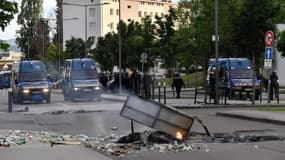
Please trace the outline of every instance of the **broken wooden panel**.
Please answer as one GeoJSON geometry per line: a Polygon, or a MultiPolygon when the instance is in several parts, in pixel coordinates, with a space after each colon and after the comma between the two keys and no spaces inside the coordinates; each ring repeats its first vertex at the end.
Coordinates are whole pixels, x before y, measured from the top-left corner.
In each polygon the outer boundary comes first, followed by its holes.
{"type": "Polygon", "coordinates": [[[129,96],[126,101],[121,111],[121,116],[125,117],[129,119],[134,120],[149,127],[153,128],[159,131],[162,131],[171,135],[179,139],[182,139],[186,137],[193,123],[194,119],[186,114],[172,107],[156,102],[148,100],[143,99],[136,96],[129,96]]]}

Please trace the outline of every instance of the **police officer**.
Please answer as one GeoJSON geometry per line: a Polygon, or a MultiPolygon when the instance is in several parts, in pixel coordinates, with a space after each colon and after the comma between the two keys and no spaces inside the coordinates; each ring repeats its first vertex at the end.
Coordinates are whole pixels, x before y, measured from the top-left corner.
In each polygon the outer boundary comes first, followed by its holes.
{"type": "Polygon", "coordinates": [[[278,92],[279,82],[277,74],[276,70],[275,72],[274,70],[270,76],[270,100],[273,100],[273,92],[276,98],[278,98],[278,94],[279,94],[278,92]]]}
{"type": "Polygon", "coordinates": [[[176,94],[176,98],[180,98],[180,96],[181,88],[184,87],[185,89],[185,85],[181,77],[180,76],[180,75],[177,71],[174,75],[173,79],[172,88],[173,90],[175,86],[176,94]]]}

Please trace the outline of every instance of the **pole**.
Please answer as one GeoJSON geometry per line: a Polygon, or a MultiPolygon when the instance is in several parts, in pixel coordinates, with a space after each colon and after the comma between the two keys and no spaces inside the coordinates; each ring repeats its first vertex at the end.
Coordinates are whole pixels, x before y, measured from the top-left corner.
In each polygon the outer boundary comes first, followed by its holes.
{"type": "Polygon", "coordinates": [[[45,44],[45,19],[43,19],[43,25],[42,32],[43,30],[42,36],[43,40],[42,38],[42,53],[43,51],[42,55],[42,59],[44,59],[45,53],[44,54],[45,50],[45,46],[44,48],[45,44]]]}
{"type": "Polygon", "coordinates": [[[84,57],[88,56],[87,55],[87,5],[83,6],[85,7],[85,53],[84,57]]]}
{"type": "Polygon", "coordinates": [[[252,105],[255,105],[255,83],[256,79],[255,66],[255,62],[256,64],[255,59],[255,52],[252,53],[252,60],[253,58],[252,62],[253,60],[252,74],[252,105]]]}
{"type": "Polygon", "coordinates": [[[12,99],[13,99],[12,94],[12,90],[10,87],[8,90],[8,112],[11,113],[12,111],[12,102],[13,104],[12,99]]]}
{"type": "Polygon", "coordinates": [[[216,79],[215,84],[216,82],[215,91],[215,104],[219,104],[219,76],[218,74],[219,70],[218,59],[219,55],[218,50],[218,43],[219,39],[218,34],[218,3],[219,5],[218,0],[216,0],[215,3],[215,9],[216,7],[215,14],[215,55],[216,61],[215,68],[216,66],[215,81],[216,79]]]}
{"type": "Polygon", "coordinates": [[[158,86],[158,100],[160,103],[161,90],[161,85],[159,81],[158,86]]]}
{"type": "Polygon", "coordinates": [[[164,91],[164,104],[166,104],[166,82],[163,83],[164,91]]]}
{"type": "Polygon", "coordinates": [[[122,82],[121,67],[122,67],[121,64],[122,66],[121,61],[121,23],[120,25],[121,17],[121,0],[119,0],[119,21],[118,25],[119,24],[118,28],[119,30],[118,29],[119,41],[119,94],[123,93],[122,92],[122,82]]]}

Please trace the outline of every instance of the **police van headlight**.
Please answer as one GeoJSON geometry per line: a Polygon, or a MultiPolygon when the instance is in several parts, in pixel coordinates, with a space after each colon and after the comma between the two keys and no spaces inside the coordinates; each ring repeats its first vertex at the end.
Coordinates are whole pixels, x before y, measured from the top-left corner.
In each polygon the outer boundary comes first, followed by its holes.
{"type": "Polygon", "coordinates": [[[78,87],[74,87],[73,89],[74,91],[78,91],[80,89],[78,87]]]}
{"type": "Polygon", "coordinates": [[[31,91],[29,89],[25,89],[21,92],[25,93],[29,93],[31,91]]]}
{"type": "Polygon", "coordinates": [[[97,86],[93,88],[96,90],[100,90],[100,88],[101,87],[97,86]]]}
{"type": "Polygon", "coordinates": [[[49,89],[48,88],[44,88],[43,91],[44,93],[49,92],[49,89]]]}

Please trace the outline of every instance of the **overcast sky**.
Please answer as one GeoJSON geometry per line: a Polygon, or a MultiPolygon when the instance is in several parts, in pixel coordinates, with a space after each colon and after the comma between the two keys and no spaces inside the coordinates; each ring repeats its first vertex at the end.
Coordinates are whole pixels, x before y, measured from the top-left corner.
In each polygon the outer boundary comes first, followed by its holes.
{"type": "MultiPolygon", "coordinates": [[[[11,39],[16,37],[16,30],[20,27],[18,27],[16,22],[17,20],[17,14],[14,19],[10,22],[10,25],[6,27],[4,32],[0,31],[0,39],[2,40],[6,40],[11,39]]],[[[43,6],[44,12],[44,17],[46,18],[50,17],[49,18],[56,16],[54,14],[55,4],[56,6],[56,1],[54,0],[44,0],[43,6]]],[[[14,1],[18,2],[18,6],[20,9],[21,1],[23,0],[16,0],[14,1]]]]}

